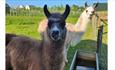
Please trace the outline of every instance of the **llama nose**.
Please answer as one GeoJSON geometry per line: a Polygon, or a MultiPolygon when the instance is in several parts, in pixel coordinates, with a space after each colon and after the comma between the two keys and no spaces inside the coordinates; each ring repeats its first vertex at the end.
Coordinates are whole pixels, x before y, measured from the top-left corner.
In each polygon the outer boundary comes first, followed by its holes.
{"type": "Polygon", "coordinates": [[[59,37],[59,31],[58,30],[54,30],[52,33],[52,38],[54,39],[58,39],[59,37]]]}
{"type": "Polygon", "coordinates": [[[59,33],[59,31],[57,30],[55,30],[51,33],[54,35],[58,35],[59,33]]]}

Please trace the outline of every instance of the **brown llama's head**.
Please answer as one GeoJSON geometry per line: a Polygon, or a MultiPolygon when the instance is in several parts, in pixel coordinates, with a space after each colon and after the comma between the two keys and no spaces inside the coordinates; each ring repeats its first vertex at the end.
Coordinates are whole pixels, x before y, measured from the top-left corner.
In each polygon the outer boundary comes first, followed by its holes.
{"type": "Polygon", "coordinates": [[[94,3],[92,6],[88,6],[86,2],[85,5],[85,10],[87,17],[91,19],[94,14],[95,14],[95,10],[98,5],[98,3],[94,3]]]}
{"type": "Polygon", "coordinates": [[[45,5],[44,8],[44,12],[48,20],[47,32],[48,36],[51,40],[55,42],[60,41],[65,39],[66,35],[66,26],[65,28],[66,22],[65,21],[68,15],[69,15],[70,9],[69,5],[66,5],[66,8],[64,13],[63,14],[57,13],[50,13],[47,8],[47,5],[45,5]]]}

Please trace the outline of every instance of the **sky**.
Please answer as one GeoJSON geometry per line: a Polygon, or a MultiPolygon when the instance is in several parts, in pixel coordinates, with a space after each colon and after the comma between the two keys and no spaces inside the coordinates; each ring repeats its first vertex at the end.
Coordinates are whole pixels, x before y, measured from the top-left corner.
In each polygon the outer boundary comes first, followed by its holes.
{"type": "Polygon", "coordinates": [[[60,5],[64,5],[69,4],[70,6],[74,4],[76,5],[83,6],[84,6],[85,1],[86,2],[90,5],[92,5],[92,4],[97,2],[101,3],[105,3],[108,1],[106,0],[6,0],[6,4],[7,2],[11,7],[15,7],[21,5],[33,5],[43,7],[44,5],[45,4],[46,4],[50,7],[56,5],[56,6],[60,5]]]}

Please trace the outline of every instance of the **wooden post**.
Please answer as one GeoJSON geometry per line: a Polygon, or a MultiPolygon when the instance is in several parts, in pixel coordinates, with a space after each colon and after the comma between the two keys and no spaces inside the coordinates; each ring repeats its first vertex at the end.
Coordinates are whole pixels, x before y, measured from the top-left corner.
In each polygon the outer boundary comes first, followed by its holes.
{"type": "Polygon", "coordinates": [[[99,51],[102,46],[102,41],[103,29],[103,25],[101,25],[98,30],[97,43],[97,51],[95,52],[99,53],[99,51]]]}

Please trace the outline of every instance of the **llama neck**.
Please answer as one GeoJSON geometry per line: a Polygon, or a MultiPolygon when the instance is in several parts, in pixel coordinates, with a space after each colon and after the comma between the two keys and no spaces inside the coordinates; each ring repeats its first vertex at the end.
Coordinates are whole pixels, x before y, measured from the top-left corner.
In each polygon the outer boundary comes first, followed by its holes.
{"type": "Polygon", "coordinates": [[[75,25],[75,31],[84,32],[86,31],[87,27],[88,24],[90,20],[87,16],[86,12],[84,11],[81,15],[79,19],[78,20],[78,21],[75,25]]]}
{"type": "Polygon", "coordinates": [[[48,35],[45,36],[48,38],[44,38],[45,40],[44,39],[43,50],[44,55],[43,59],[44,57],[44,62],[45,66],[47,69],[48,70],[62,70],[59,68],[61,68],[64,57],[63,59],[63,52],[64,48],[63,45],[64,41],[60,42],[54,42],[47,39],[50,39],[46,36],[48,35]]]}

